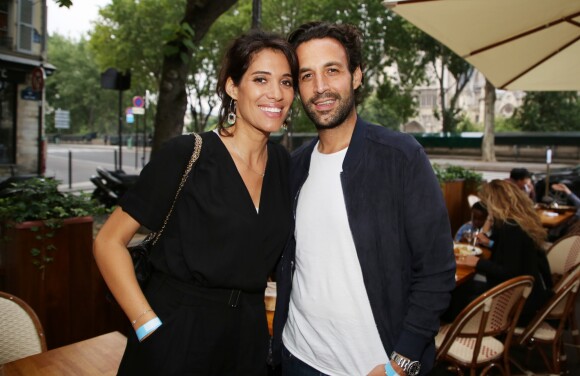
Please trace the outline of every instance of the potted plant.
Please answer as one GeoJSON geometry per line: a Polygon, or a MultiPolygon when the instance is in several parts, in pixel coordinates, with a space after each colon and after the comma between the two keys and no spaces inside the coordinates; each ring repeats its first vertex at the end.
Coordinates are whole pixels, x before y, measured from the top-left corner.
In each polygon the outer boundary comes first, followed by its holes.
{"type": "Polygon", "coordinates": [[[61,193],[58,189],[58,180],[32,177],[14,184],[0,193],[0,288],[21,298],[31,305],[39,317],[45,329],[48,347],[53,348],[92,336],[95,328],[91,326],[97,319],[93,293],[100,288],[102,281],[92,255],[93,229],[93,216],[107,213],[106,209],[86,194],[61,193]]]}
{"type": "Polygon", "coordinates": [[[448,212],[451,228],[453,235],[458,230],[460,226],[470,218],[470,208],[467,199],[468,195],[472,194],[476,194],[483,180],[482,174],[470,169],[455,165],[443,166],[437,164],[433,164],[433,168],[436,176],[442,189],[448,212]]]}

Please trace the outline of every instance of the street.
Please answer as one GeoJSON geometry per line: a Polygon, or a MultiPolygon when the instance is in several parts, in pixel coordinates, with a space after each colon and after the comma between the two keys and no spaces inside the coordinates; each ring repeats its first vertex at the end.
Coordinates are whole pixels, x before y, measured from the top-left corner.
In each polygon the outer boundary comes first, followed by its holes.
{"type": "MultiPolygon", "coordinates": [[[[91,176],[96,174],[96,168],[101,167],[110,170],[115,170],[115,153],[119,154],[119,147],[111,145],[73,144],[48,144],[47,154],[46,171],[45,176],[49,177],[53,177],[61,182],[62,186],[66,189],[70,184],[78,189],[90,189],[92,185],[89,180],[91,176]],[[69,179],[69,151],[71,158],[72,165],[71,172],[71,179],[69,179]]],[[[142,165],[143,149],[129,148],[123,146],[122,153],[123,170],[128,174],[137,174],[141,171],[142,165]]],[[[146,151],[146,160],[149,161],[149,147],[146,151]]]]}
{"type": "MultiPolygon", "coordinates": [[[[68,189],[70,183],[73,189],[87,190],[93,187],[89,180],[92,175],[96,174],[96,168],[100,167],[111,170],[115,169],[115,153],[119,153],[119,147],[112,145],[84,144],[48,144],[46,176],[60,180],[62,189],[68,189]],[[71,155],[72,167],[71,181],[69,183],[69,151],[71,155]]],[[[444,164],[454,164],[473,169],[478,172],[482,173],[485,180],[502,179],[509,176],[509,170],[516,165],[506,162],[485,163],[471,159],[450,159],[440,156],[430,157],[432,163],[444,164]]],[[[123,170],[128,174],[137,174],[141,171],[143,162],[143,148],[131,148],[123,147],[122,154],[123,170]]],[[[543,171],[545,166],[541,164],[524,164],[526,168],[533,172],[543,171]]],[[[146,149],[146,161],[148,161],[150,149],[146,149]]]]}

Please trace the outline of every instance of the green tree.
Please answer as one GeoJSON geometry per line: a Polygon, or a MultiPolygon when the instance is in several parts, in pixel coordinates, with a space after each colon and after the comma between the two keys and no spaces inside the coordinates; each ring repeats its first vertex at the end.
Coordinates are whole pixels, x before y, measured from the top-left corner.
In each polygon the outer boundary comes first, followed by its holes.
{"type": "Polygon", "coordinates": [[[425,61],[428,61],[436,77],[438,83],[441,111],[436,111],[434,114],[437,119],[442,120],[443,126],[443,132],[455,132],[458,124],[461,118],[460,114],[461,110],[458,106],[458,100],[463,90],[471,78],[474,72],[474,68],[466,61],[462,58],[458,56],[448,48],[430,36],[424,33],[419,33],[417,42],[419,49],[423,51],[425,61]],[[446,85],[448,81],[446,76],[447,71],[453,78],[454,83],[452,91],[446,85]]]}
{"type": "Polygon", "coordinates": [[[46,99],[49,106],[46,119],[48,132],[54,132],[54,117],[49,115],[56,109],[70,110],[71,128],[68,133],[81,133],[92,131],[109,133],[116,122],[116,96],[111,91],[103,91],[100,87],[99,70],[95,62],[94,57],[88,47],[88,43],[83,37],[77,42],[57,34],[48,38],[48,60],[58,68],[46,81],[46,99]]]}
{"type": "Polygon", "coordinates": [[[514,115],[514,121],[517,127],[523,131],[580,131],[580,98],[577,92],[527,92],[521,107],[517,109],[514,115]]]}

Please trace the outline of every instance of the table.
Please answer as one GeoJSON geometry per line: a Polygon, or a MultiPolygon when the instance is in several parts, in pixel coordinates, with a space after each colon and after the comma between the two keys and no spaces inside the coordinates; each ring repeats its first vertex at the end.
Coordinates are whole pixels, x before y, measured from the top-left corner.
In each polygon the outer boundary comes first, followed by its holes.
{"type": "Polygon", "coordinates": [[[3,376],[49,376],[53,375],[64,376],[87,376],[116,375],[127,341],[126,337],[117,331],[110,333],[34,355],[5,364],[3,370],[3,376]]]}
{"type": "MultiPolygon", "coordinates": [[[[460,285],[471,279],[476,273],[475,267],[470,267],[463,265],[457,265],[455,274],[456,286],[460,285]]],[[[485,259],[489,259],[491,256],[491,251],[485,247],[479,246],[482,251],[481,258],[485,259]]]]}
{"type": "Polygon", "coordinates": [[[540,217],[543,226],[549,228],[557,227],[558,226],[566,221],[570,218],[575,215],[575,210],[565,210],[543,209],[536,209],[540,217]]]}

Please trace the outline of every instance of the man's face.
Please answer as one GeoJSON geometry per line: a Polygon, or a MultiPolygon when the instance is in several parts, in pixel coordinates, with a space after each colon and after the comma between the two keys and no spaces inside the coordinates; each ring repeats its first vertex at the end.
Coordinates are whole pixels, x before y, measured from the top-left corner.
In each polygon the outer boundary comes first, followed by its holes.
{"type": "Polygon", "coordinates": [[[522,178],[524,179],[517,180],[515,181],[517,186],[521,189],[524,190],[531,185],[531,178],[522,178]]]}
{"type": "Polygon", "coordinates": [[[362,73],[358,67],[352,75],[348,68],[348,59],[344,47],[336,40],[332,38],[314,39],[300,44],[296,50],[299,62],[299,90],[302,103],[308,116],[319,130],[330,129],[340,126],[350,117],[355,115],[355,107],[354,90],[361,85],[362,73]]]}

